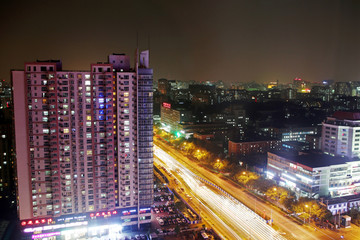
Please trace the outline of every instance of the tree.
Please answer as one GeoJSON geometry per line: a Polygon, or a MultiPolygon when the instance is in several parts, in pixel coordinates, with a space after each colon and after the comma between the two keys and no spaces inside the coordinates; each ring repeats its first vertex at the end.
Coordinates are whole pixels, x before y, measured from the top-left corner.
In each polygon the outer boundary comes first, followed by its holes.
{"type": "Polygon", "coordinates": [[[256,180],[259,178],[259,174],[258,176],[256,173],[248,171],[243,171],[239,172],[236,176],[237,181],[245,185],[246,184],[248,184],[248,182],[256,180]]]}
{"type": "Polygon", "coordinates": [[[349,211],[349,215],[351,218],[351,222],[355,224],[360,224],[360,214],[359,210],[358,210],[355,208],[351,208],[350,213],[349,211]]]}
{"type": "Polygon", "coordinates": [[[259,179],[254,179],[248,182],[248,185],[252,187],[252,188],[257,190],[263,193],[264,193],[270,188],[273,186],[274,182],[271,180],[266,179],[262,177],[257,178],[259,179]]]}
{"type": "Polygon", "coordinates": [[[265,193],[265,195],[269,197],[271,199],[275,201],[277,201],[281,203],[282,204],[284,204],[285,201],[288,197],[290,195],[288,190],[284,188],[276,186],[272,186],[272,187],[268,189],[265,193]]]}

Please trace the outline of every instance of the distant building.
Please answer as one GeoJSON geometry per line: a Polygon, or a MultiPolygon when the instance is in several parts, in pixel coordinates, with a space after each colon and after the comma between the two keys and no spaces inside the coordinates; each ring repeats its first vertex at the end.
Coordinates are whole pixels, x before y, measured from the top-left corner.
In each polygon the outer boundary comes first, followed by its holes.
{"type": "Polygon", "coordinates": [[[207,133],[197,132],[193,134],[193,136],[195,139],[204,140],[210,140],[215,138],[215,134],[213,133],[207,133]]]}
{"type": "Polygon", "coordinates": [[[169,95],[170,93],[170,87],[171,87],[168,80],[166,79],[159,79],[158,82],[158,90],[161,94],[165,95],[169,95]]]}
{"type": "Polygon", "coordinates": [[[333,94],[333,90],[328,86],[313,86],[311,90],[311,95],[313,98],[320,99],[323,101],[330,101],[330,98],[331,100],[333,94]]]}
{"type": "Polygon", "coordinates": [[[215,92],[216,89],[215,86],[209,85],[193,84],[195,85],[189,85],[190,95],[191,100],[193,104],[197,104],[204,105],[202,104],[210,105],[214,105],[216,101],[215,92]]]}
{"type": "Polygon", "coordinates": [[[170,132],[175,133],[183,130],[181,125],[179,124],[188,123],[191,119],[191,112],[187,110],[173,107],[170,103],[163,102],[161,106],[161,123],[164,129],[168,132],[170,132]]]}
{"type": "Polygon", "coordinates": [[[312,134],[316,134],[317,132],[317,128],[315,127],[306,127],[286,128],[281,128],[270,127],[266,128],[262,128],[261,130],[263,135],[273,138],[279,139],[284,142],[287,141],[292,141],[305,142],[306,140],[306,135],[312,134]]]}
{"type": "Polygon", "coordinates": [[[288,88],[281,90],[281,98],[284,99],[289,100],[296,99],[296,90],[292,88],[288,88]]]}
{"type": "Polygon", "coordinates": [[[360,160],[354,160],[344,157],[334,157],[323,154],[305,154],[303,155],[289,154],[282,152],[268,152],[267,173],[267,177],[278,181],[280,185],[288,188],[294,191],[298,197],[308,197],[312,198],[327,197],[337,197],[357,194],[360,193],[360,160]]]}
{"type": "Polygon", "coordinates": [[[1,120],[0,127],[0,199],[5,199],[8,204],[7,208],[14,203],[16,199],[15,176],[14,146],[13,137],[13,126],[10,119],[9,119],[3,114],[4,110],[1,110],[0,115],[0,122],[1,120]]]}
{"type": "Polygon", "coordinates": [[[294,141],[284,141],[286,142],[282,142],[282,150],[285,151],[297,153],[310,150],[309,149],[309,145],[307,143],[294,141]]]}
{"type": "Polygon", "coordinates": [[[274,150],[278,150],[280,149],[281,141],[271,139],[273,140],[262,140],[246,141],[242,141],[238,142],[230,140],[228,144],[228,154],[231,156],[237,156],[253,154],[266,153],[267,151],[274,150]]]}
{"type": "Polygon", "coordinates": [[[306,141],[309,145],[309,149],[312,150],[321,150],[321,135],[317,134],[308,134],[310,135],[306,135],[306,141]]]}
{"type": "Polygon", "coordinates": [[[350,96],[352,95],[352,91],[351,84],[348,82],[336,82],[335,85],[334,89],[335,93],[335,94],[340,95],[350,96]]]}
{"type": "Polygon", "coordinates": [[[0,80],[0,109],[3,109],[10,108],[12,104],[12,100],[11,87],[4,81],[6,80],[0,80]]]}
{"type": "Polygon", "coordinates": [[[350,158],[359,157],[360,151],[360,112],[335,112],[333,116],[326,119],[322,126],[322,151],[326,154],[334,156],[345,156],[350,158]]]}

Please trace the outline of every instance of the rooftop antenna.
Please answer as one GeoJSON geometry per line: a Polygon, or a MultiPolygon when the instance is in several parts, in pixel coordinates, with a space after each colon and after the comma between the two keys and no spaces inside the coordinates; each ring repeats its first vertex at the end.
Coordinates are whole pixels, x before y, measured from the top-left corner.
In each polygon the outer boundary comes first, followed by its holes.
{"type": "Polygon", "coordinates": [[[135,59],[135,68],[137,72],[138,66],[138,56],[139,58],[138,54],[139,54],[138,48],[139,42],[139,38],[138,34],[139,36],[138,30],[136,33],[136,44],[135,59]]]}
{"type": "Polygon", "coordinates": [[[136,37],[136,49],[138,49],[139,41],[139,34],[137,30],[136,37]]]}

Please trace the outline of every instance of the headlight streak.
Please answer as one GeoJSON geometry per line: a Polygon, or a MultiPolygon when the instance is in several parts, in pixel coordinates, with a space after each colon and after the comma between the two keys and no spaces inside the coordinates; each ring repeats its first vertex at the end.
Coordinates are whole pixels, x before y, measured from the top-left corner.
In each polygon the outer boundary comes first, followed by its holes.
{"type": "MultiPolygon", "coordinates": [[[[241,229],[241,231],[253,239],[286,239],[265,222],[266,221],[250,209],[237,200],[221,194],[217,193],[206,186],[202,186],[201,182],[196,175],[164,151],[156,146],[155,147],[154,154],[166,164],[171,170],[180,169],[179,176],[181,176],[185,182],[196,195],[200,199],[208,205],[210,209],[227,221],[235,230],[241,229]]],[[[230,228],[222,221],[221,221],[228,230],[230,228]]]]}

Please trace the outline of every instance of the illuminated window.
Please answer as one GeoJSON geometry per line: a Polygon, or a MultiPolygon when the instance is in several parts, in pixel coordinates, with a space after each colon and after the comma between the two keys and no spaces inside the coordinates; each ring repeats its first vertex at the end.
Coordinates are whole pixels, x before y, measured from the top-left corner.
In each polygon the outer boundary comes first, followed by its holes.
{"type": "Polygon", "coordinates": [[[124,96],[127,97],[129,96],[129,92],[124,92],[124,96]]]}
{"type": "Polygon", "coordinates": [[[67,127],[65,130],[64,128],[64,133],[69,133],[69,129],[67,127]]]}
{"type": "Polygon", "coordinates": [[[92,150],[87,150],[87,155],[92,155],[92,150]]]}
{"type": "MultiPolygon", "coordinates": [[[[90,74],[85,74],[85,79],[90,79],[90,74]]],[[[90,81],[86,81],[84,82],[89,82],[90,84],[90,81]]],[[[90,85],[89,83],[88,85],[90,85]]]]}

